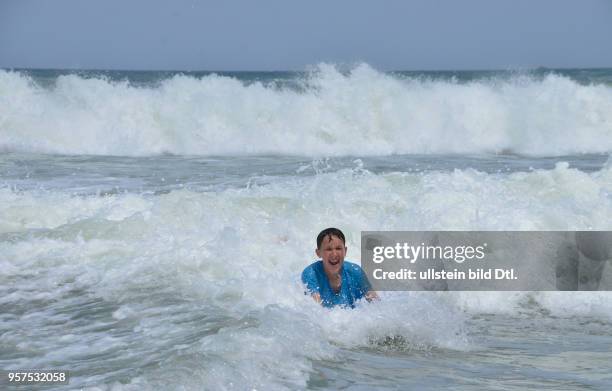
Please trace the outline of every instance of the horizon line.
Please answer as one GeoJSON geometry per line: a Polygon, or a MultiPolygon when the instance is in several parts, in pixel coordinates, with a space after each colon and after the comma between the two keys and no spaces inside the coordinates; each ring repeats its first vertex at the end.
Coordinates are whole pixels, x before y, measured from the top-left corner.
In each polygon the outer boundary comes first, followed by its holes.
{"type": "MultiPolygon", "coordinates": [[[[11,71],[66,71],[99,72],[145,72],[194,73],[308,73],[309,69],[299,70],[288,69],[284,70],[199,70],[187,69],[137,69],[115,68],[103,69],[105,68],[75,68],[71,67],[61,68],[33,67],[8,67],[0,66],[0,70],[11,71]]],[[[455,69],[447,68],[425,69],[406,69],[380,70],[373,67],[366,63],[361,63],[372,67],[374,70],[385,73],[404,72],[502,72],[515,71],[538,70],[605,70],[612,69],[612,66],[578,67],[566,67],[530,66],[520,67],[520,66],[501,68],[463,68],[455,69]]],[[[351,67],[348,69],[353,69],[356,67],[351,67]]],[[[316,67],[310,66],[305,68],[316,67]]]]}

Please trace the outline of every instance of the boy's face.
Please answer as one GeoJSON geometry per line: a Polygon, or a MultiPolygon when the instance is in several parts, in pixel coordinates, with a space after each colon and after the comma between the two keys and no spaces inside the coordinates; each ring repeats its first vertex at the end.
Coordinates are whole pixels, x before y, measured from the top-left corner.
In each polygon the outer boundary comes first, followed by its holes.
{"type": "Polygon", "coordinates": [[[335,235],[324,237],[320,247],[316,251],[317,256],[321,258],[323,262],[323,266],[326,274],[339,274],[343,264],[347,249],[343,241],[335,235]]]}

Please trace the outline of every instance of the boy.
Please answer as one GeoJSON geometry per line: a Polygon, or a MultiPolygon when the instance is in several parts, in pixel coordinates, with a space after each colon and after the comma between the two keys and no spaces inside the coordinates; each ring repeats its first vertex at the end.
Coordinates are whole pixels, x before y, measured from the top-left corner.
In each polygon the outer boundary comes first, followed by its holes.
{"type": "Polygon", "coordinates": [[[371,290],[371,286],[361,267],[353,263],[343,261],[347,251],[344,234],[338,228],[327,228],[318,234],[316,254],[321,260],[317,261],[306,267],[302,273],[302,281],[315,301],[326,307],[332,307],[337,305],[354,307],[354,302],[365,297],[369,302],[378,297],[375,291],[371,290]]]}

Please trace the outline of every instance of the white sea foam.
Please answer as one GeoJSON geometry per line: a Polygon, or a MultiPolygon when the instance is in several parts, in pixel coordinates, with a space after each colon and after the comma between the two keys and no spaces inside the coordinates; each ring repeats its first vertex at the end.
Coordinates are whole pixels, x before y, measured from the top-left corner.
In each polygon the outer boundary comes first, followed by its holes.
{"type": "Polygon", "coordinates": [[[491,153],[508,152],[540,156],[612,151],[612,87],[604,85],[582,85],[564,76],[550,74],[542,79],[528,76],[477,80],[466,83],[395,76],[377,71],[366,65],[358,66],[348,73],[341,73],[332,65],[321,65],[300,82],[304,89],[279,88],[258,83],[246,84],[235,78],[212,75],[201,78],[178,76],[162,81],[158,87],[136,87],[126,83],[70,75],[58,76],[53,87],[43,88],[24,75],[0,70],[0,150],[72,154],[116,155],[138,156],[165,153],[203,155],[286,154],[317,156],[449,153],[491,153]]]}
{"type": "MultiPolygon", "coordinates": [[[[148,373],[146,378],[130,375],[132,384],[109,384],[107,388],[145,389],[167,388],[173,385],[170,374],[188,370],[185,388],[305,388],[315,360],[340,361],[344,349],[471,349],[472,343],[465,328],[469,314],[490,313],[516,315],[534,305],[559,317],[591,317],[605,321],[612,319],[609,294],[585,292],[579,296],[567,293],[385,293],[381,303],[361,303],[354,311],[324,309],[303,294],[298,274],[314,257],[314,237],[323,225],[337,225],[347,233],[348,259],[359,259],[359,230],[447,229],[530,230],[612,229],[612,169],[587,174],[560,163],[555,169],[505,175],[466,170],[450,172],[373,174],[363,169],[348,169],[299,178],[277,178],[267,185],[213,192],[174,191],[159,195],[117,194],[105,196],[73,196],[60,192],[0,190],[0,230],[6,239],[0,242],[0,283],[13,289],[0,299],[0,305],[40,305],[18,318],[4,317],[2,325],[7,331],[0,341],[20,351],[42,352],[34,358],[21,358],[12,364],[45,367],[55,360],[84,360],[88,355],[129,351],[132,356],[124,357],[145,366],[151,360],[166,362],[157,373],[148,373]],[[77,300],[97,299],[96,322],[81,324],[69,318],[73,310],[86,311],[86,306],[77,300]],[[51,340],[39,332],[43,329],[55,336],[51,340]],[[74,326],[58,328],[65,321],[74,326]],[[172,304],[155,301],[173,299],[172,304]]],[[[106,355],[96,361],[107,366],[106,355]]]]}
{"type": "MultiPolygon", "coordinates": [[[[247,281],[265,281],[271,272],[281,279],[293,278],[314,255],[308,244],[322,224],[342,226],[349,234],[349,258],[359,258],[359,233],[362,228],[387,230],[436,229],[535,230],[609,229],[612,212],[612,170],[607,169],[589,174],[559,164],[556,169],[506,175],[486,174],[472,170],[418,174],[397,173],[377,175],[361,170],[344,170],[304,178],[278,179],[269,185],[211,193],[182,190],[160,195],[119,194],[106,196],[73,196],[62,193],[42,191],[16,192],[10,189],[0,189],[0,231],[16,239],[3,242],[3,260],[18,269],[23,257],[44,262],[44,253],[62,253],[66,260],[75,257],[73,265],[109,254],[108,262],[112,262],[112,253],[124,249],[131,254],[140,254],[137,261],[105,271],[118,274],[107,278],[119,286],[124,279],[127,287],[131,277],[124,268],[145,267],[163,272],[170,267],[182,267],[198,271],[197,280],[188,272],[183,275],[185,284],[195,284],[202,279],[211,283],[203,294],[223,296],[224,289],[237,289],[237,299],[249,309],[272,304],[294,305],[292,295],[280,294],[287,288],[288,280],[278,289],[268,287],[241,298],[243,287],[223,286],[230,278],[243,285],[247,281]],[[227,267],[236,268],[236,273],[223,278],[227,267]]],[[[195,292],[204,287],[194,286],[195,292]]]]}

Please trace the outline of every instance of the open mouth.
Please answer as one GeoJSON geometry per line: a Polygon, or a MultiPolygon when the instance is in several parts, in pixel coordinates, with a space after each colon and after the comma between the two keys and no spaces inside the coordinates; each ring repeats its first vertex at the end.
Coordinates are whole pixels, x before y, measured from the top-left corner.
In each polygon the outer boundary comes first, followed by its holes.
{"type": "Polygon", "coordinates": [[[339,264],[340,262],[340,260],[330,260],[329,263],[330,265],[334,266],[339,264]]]}

